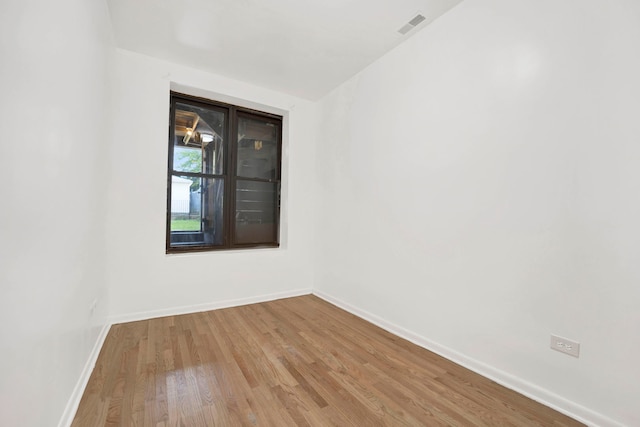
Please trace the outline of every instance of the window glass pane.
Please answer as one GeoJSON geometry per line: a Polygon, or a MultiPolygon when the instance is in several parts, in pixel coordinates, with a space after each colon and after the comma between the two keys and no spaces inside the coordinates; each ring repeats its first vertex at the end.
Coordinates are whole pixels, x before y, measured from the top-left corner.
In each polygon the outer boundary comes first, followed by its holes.
{"type": "Polygon", "coordinates": [[[223,203],[224,179],[202,178],[197,178],[182,176],[172,176],[171,191],[171,215],[170,220],[171,242],[172,247],[200,245],[222,245],[224,241],[224,226],[223,203]]]}
{"type": "Polygon", "coordinates": [[[277,175],[278,152],[277,147],[277,126],[265,119],[250,118],[238,117],[238,137],[237,148],[238,152],[237,161],[237,176],[250,178],[275,179],[277,175]]]}
{"type": "Polygon", "coordinates": [[[252,243],[267,243],[276,242],[277,230],[277,184],[265,182],[238,180],[236,191],[235,234],[235,243],[241,244],[252,243]]]}
{"type": "Polygon", "coordinates": [[[217,175],[223,174],[224,144],[226,116],[225,111],[212,108],[202,108],[182,103],[177,103],[174,114],[174,132],[173,171],[213,174],[217,175]]]}

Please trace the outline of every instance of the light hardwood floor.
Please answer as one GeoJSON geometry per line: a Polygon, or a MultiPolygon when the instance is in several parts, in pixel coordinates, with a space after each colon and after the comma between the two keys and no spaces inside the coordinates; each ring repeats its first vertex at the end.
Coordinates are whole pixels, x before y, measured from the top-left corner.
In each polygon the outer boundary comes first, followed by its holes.
{"type": "Polygon", "coordinates": [[[73,422],[73,426],[386,426],[438,426],[578,426],[582,424],[387,332],[314,296],[300,297],[213,311],[114,325],[105,342],[73,422]]]}

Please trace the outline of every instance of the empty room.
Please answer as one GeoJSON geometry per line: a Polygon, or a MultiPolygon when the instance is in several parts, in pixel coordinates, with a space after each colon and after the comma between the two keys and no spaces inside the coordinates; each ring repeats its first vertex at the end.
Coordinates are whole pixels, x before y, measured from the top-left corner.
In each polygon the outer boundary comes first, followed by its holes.
{"type": "Polygon", "coordinates": [[[439,426],[640,426],[640,2],[636,0],[26,0],[0,1],[0,127],[5,135],[0,145],[0,321],[0,426],[439,426]]]}

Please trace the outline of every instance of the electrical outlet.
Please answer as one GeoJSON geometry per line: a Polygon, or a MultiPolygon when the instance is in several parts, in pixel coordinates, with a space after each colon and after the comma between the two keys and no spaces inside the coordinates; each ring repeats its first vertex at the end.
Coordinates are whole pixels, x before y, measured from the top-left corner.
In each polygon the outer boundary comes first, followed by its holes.
{"type": "Polygon", "coordinates": [[[550,348],[563,353],[568,354],[577,358],[579,357],[580,347],[580,343],[575,341],[560,337],[559,336],[551,335],[551,339],[550,348]]]}

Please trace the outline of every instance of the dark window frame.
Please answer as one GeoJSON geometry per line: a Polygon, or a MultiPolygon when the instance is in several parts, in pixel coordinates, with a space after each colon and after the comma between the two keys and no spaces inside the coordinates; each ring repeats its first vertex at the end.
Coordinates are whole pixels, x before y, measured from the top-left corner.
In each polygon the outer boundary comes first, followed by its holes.
{"type": "Polygon", "coordinates": [[[279,248],[281,204],[282,150],[283,117],[279,115],[204,98],[171,91],[170,96],[170,108],[168,146],[167,187],[166,238],[166,254],[178,253],[242,249],[279,248]],[[180,245],[172,244],[172,233],[183,234],[195,234],[199,232],[177,231],[171,232],[171,224],[172,180],[173,176],[184,176],[211,179],[224,179],[223,206],[223,243],[219,245],[202,243],[198,244],[180,245]],[[175,112],[177,103],[190,105],[196,107],[219,110],[224,110],[226,114],[225,128],[226,128],[224,157],[222,164],[223,174],[204,173],[204,167],[202,173],[179,171],[174,169],[175,126],[175,112]],[[238,181],[250,181],[275,184],[275,191],[273,200],[275,211],[273,240],[257,243],[236,243],[236,191],[238,181]],[[240,118],[263,120],[273,124],[276,130],[277,164],[273,179],[237,176],[238,142],[238,122],[240,118]]]}

